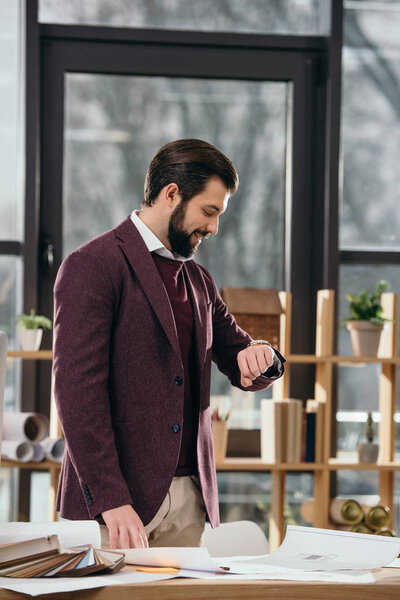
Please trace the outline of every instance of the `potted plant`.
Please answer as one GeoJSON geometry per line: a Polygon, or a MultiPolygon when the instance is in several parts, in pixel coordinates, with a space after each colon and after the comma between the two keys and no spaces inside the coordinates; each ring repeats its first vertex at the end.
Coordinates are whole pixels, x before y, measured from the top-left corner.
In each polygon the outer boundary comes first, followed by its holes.
{"type": "Polygon", "coordinates": [[[22,314],[17,316],[16,321],[18,325],[21,349],[25,351],[37,351],[40,346],[44,327],[45,329],[52,329],[52,324],[50,320],[44,316],[35,314],[35,310],[31,308],[30,315],[22,314]]]}
{"type": "Polygon", "coordinates": [[[377,356],[379,345],[384,323],[391,320],[385,319],[382,315],[383,310],[380,301],[381,293],[385,291],[387,287],[387,281],[383,280],[377,283],[375,290],[371,295],[366,290],[362,290],[357,297],[352,294],[346,294],[346,297],[350,304],[350,311],[352,316],[344,320],[350,333],[351,341],[355,356],[377,356]]]}

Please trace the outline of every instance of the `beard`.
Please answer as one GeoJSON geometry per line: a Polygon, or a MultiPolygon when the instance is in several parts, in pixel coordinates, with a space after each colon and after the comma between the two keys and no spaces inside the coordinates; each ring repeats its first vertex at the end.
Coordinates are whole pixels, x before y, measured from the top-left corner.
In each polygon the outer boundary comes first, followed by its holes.
{"type": "MultiPolygon", "coordinates": [[[[190,233],[185,230],[183,225],[186,214],[187,206],[188,202],[183,202],[181,201],[171,215],[168,230],[168,237],[172,250],[176,253],[186,258],[193,256],[197,250],[199,245],[199,240],[194,243],[192,241],[192,235],[196,230],[190,233]]],[[[201,232],[197,232],[202,235],[206,235],[201,232]]]]}

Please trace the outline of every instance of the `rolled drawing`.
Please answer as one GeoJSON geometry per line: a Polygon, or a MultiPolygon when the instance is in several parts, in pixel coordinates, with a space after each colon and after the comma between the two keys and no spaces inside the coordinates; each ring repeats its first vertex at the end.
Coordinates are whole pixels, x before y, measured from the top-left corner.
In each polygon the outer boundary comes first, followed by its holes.
{"type": "Polygon", "coordinates": [[[32,460],[34,455],[34,449],[32,443],[28,441],[12,440],[3,440],[1,446],[1,453],[4,458],[11,460],[22,462],[28,462],[32,460]]]}
{"type": "Polygon", "coordinates": [[[39,442],[48,436],[49,432],[49,422],[47,416],[37,413],[20,412],[22,413],[4,413],[3,422],[3,439],[8,440],[28,440],[32,442],[39,442]]]}
{"type": "Polygon", "coordinates": [[[45,452],[40,442],[36,442],[32,444],[34,449],[34,454],[32,460],[35,462],[40,462],[44,460],[45,456],[45,452]]]}
{"type": "Polygon", "coordinates": [[[43,440],[40,443],[44,451],[46,459],[57,462],[61,462],[63,457],[65,446],[65,438],[52,438],[48,437],[43,440]]]}

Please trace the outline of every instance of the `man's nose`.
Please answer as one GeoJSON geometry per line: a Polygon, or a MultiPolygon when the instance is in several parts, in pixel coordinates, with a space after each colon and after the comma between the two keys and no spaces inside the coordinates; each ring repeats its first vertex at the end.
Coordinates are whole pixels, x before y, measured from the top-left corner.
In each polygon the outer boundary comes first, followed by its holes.
{"type": "Polygon", "coordinates": [[[215,218],[214,220],[208,223],[207,228],[207,232],[213,235],[216,235],[218,232],[219,222],[218,218],[215,218]]]}

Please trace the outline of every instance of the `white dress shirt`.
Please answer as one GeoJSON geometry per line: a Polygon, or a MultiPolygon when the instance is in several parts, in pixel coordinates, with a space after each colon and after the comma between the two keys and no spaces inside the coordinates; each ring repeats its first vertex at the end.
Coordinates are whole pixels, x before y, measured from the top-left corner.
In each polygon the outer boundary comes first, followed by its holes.
{"type": "Polygon", "coordinates": [[[158,254],[167,258],[182,261],[192,260],[192,257],[184,257],[167,249],[163,243],[159,239],[148,227],[140,218],[138,214],[139,212],[138,210],[134,210],[131,215],[131,219],[134,224],[138,230],[144,241],[147,247],[150,252],[155,252],[158,254]]]}

